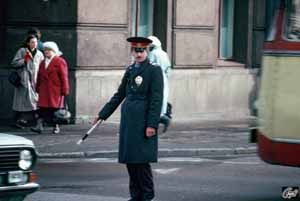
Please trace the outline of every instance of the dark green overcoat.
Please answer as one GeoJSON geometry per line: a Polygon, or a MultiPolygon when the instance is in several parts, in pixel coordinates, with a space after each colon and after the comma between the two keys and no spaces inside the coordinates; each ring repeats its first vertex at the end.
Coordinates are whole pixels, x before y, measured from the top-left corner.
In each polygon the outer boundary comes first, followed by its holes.
{"type": "Polygon", "coordinates": [[[151,64],[147,58],[138,68],[132,65],[127,68],[120,85],[117,91],[110,100],[99,113],[99,118],[105,120],[115,111],[118,106],[122,103],[121,109],[121,113],[119,148],[119,163],[144,163],[157,162],[158,142],[158,136],[156,135],[150,138],[146,137],[145,132],[147,127],[151,127],[157,129],[159,124],[163,95],[163,78],[161,69],[159,66],[151,64]]]}

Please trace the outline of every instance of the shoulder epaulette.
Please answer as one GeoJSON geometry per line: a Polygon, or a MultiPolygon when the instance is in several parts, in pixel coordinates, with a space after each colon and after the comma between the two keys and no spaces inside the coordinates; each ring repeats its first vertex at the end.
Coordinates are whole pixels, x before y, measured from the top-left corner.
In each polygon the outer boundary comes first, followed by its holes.
{"type": "Polygon", "coordinates": [[[150,64],[154,66],[159,66],[157,67],[161,66],[159,64],[154,62],[150,62],[150,64]]]}
{"type": "Polygon", "coordinates": [[[128,70],[132,69],[133,64],[129,64],[128,67],[127,65],[125,69],[128,70]]]}

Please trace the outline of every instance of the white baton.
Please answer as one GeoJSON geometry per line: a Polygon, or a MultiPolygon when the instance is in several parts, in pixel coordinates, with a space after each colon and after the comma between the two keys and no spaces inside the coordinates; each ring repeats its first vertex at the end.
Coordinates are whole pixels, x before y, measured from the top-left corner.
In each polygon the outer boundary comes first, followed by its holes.
{"type": "Polygon", "coordinates": [[[80,139],[77,143],[77,145],[80,145],[89,135],[97,126],[101,124],[103,120],[101,119],[99,119],[87,132],[82,138],[83,139],[80,139]]]}

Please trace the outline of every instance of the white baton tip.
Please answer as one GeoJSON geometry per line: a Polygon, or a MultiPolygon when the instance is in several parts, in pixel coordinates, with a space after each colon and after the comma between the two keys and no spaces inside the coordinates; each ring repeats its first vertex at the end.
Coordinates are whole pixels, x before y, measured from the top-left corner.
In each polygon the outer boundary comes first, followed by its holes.
{"type": "Polygon", "coordinates": [[[77,143],[77,145],[80,145],[83,141],[81,138],[77,143]]]}

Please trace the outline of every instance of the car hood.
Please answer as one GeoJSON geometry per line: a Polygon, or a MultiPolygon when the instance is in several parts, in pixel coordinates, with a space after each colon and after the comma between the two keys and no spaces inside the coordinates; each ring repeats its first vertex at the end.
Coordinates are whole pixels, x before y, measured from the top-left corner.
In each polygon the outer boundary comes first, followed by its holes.
{"type": "Polygon", "coordinates": [[[23,137],[18,136],[9,134],[0,133],[0,146],[6,146],[23,145],[34,146],[32,141],[27,139],[23,137]]]}

